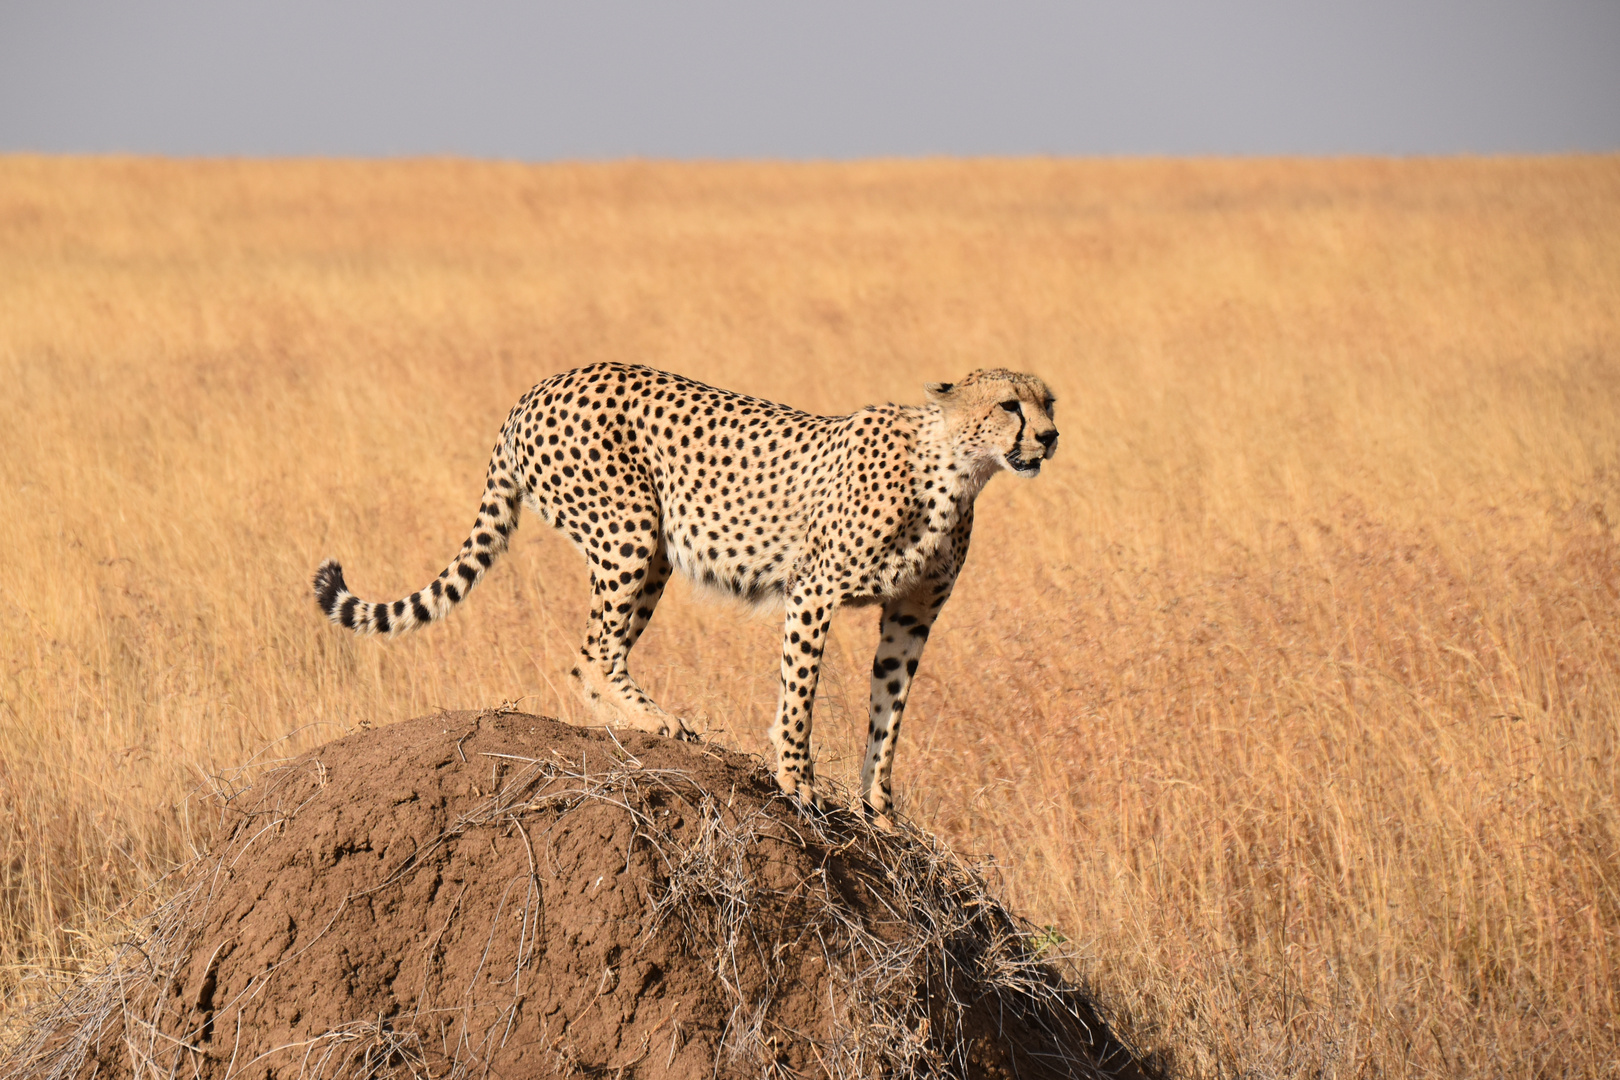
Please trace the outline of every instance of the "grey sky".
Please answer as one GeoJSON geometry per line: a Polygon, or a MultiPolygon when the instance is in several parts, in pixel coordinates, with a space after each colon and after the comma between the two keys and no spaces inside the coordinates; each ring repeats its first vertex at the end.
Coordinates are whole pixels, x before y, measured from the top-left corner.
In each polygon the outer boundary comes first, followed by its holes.
{"type": "Polygon", "coordinates": [[[1521,153],[1620,149],[1620,0],[1364,0],[1360,2],[1123,0],[1108,3],[819,1],[812,3],[599,1],[587,4],[346,0],[0,1],[0,151],[130,152],[178,155],[459,155],[530,160],[653,158],[843,158],[916,155],[1373,154],[1521,153]]]}

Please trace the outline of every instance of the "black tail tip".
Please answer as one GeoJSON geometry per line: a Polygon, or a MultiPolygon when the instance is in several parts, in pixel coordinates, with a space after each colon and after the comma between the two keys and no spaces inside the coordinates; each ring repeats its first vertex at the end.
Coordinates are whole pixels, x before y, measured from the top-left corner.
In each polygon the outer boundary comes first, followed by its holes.
{"type": "Polygon", "coordinates": [[[313,585],[316,600],[320,608],[329,618],[334,616],[337,606],[340,593],[348,590],[344,580],[341,566],[336,560],[328,559],[320,564],[314,576],[313,585]]]}

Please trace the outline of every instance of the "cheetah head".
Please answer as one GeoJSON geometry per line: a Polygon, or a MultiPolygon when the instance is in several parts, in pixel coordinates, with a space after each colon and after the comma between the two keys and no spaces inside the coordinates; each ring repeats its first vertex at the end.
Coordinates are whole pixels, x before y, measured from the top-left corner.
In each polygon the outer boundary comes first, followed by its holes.
{"type": "Polygon", "coordinates": [[[929,401],[942,410],[948,434],[959,455],[980,468],[1007,469],[1025,478],[1037,476],[1044,461],[1054,456],[1058,435],[1053,418],[1055,398],[1045,383],[1036,377],[1003,369],[978,369],[956,383],[931,383],[925,387],[929,401]]]}

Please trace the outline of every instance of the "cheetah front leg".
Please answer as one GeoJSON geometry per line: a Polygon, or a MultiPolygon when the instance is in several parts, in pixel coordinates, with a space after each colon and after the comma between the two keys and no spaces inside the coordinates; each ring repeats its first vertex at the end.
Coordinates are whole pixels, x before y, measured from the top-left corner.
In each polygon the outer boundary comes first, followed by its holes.
{"type": "Polygon", "coordinates": [[[931,628],[943,602],[943,597],[926,603],[907,598],[883,606],[879,644],[872,669],[869,738],[861,775],[861,799],[867,815],[881,828],[890,828],[888,812],[892,805],[891,773],[898,736],[909,691],[931,628]]]}
{"type": "Polygon", "coordinates": [[[831,589],[799,583],[787,596],[781,664],[781,696],[776,718],[769,733],[778,755],[776,778],[783,793],[796,796],[803,806],[822,809],[814,791],[814,756],[812,744],[813,706],[819,678],[819,669],[832,616],[831,589]]]}
{"type": "Polygon", "coordinates": [[[932,568],[912,594],[886,602],[881,615],[879,644],[872,669],[869,736],[861,777],[861,799],[867,815],[882,829],[891,827],[889,812],[893,805],[891,774],[903,713],[918,664],[936,618],[950,596],[967,550],[973,522],[970,513],[955,527],[932,568]]]}

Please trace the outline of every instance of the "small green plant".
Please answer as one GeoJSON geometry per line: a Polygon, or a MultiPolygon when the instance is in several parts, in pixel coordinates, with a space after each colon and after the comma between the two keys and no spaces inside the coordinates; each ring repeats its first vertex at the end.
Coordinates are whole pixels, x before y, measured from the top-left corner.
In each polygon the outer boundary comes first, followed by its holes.
{"type": "Polygon", "coordinates": [[[1044,924],[1039,932],[1031,935],[1030,943],[1034,956],[1038,959],[1044,958],[1051,952],[1070,940],[1053,924],[1044,924]]]}

